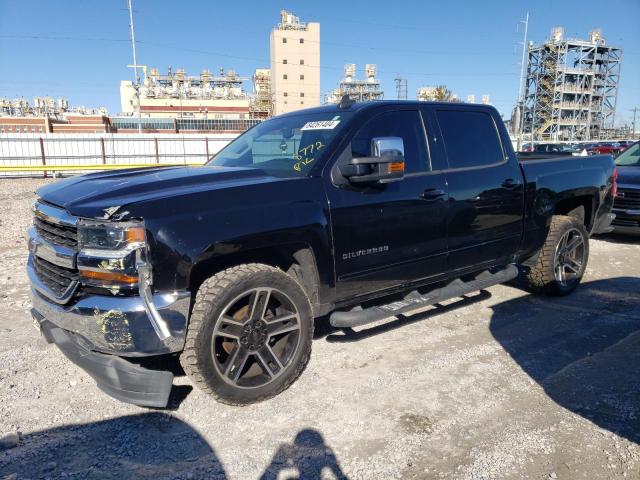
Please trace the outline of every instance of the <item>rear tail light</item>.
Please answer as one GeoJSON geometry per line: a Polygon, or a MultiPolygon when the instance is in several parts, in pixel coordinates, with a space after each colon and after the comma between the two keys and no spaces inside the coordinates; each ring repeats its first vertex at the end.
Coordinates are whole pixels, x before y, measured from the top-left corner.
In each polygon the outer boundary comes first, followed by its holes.
{"type": "Polygon", "coordinates": [[[619,169],[615,168],[612,177],[612,186],[611,191],[613,198],[617,197],[617,186],[618,170],[619,169]]]}

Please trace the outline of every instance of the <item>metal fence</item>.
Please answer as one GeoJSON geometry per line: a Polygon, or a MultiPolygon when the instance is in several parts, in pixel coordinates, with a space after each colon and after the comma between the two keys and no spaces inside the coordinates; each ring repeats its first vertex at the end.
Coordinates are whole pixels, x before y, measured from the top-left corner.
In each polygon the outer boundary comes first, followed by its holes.
{"type": "Polygon", "coordinates": [[[158,118],[116,117],[111,117],[111,125],[117,130],[137,130],[139,121],[142,129],[151,130],[168,130],[178,132],[187,130],[204,131],[205,133],[212,132],[245,131],[263,121],[259,119],[219,119],[213,118],[209,119],[195,118],[158,118]]]}
{"type": "Polygon", "coordinates": [[[0,134],[0,176],[31,175],[41,175],[56,171],[66,174],[83,170],[95,170],[121,168],[132,166],[172,165],[175,164],[196,165],[204,163],[238,135],[231,134],[98,134],[0,134]]]}

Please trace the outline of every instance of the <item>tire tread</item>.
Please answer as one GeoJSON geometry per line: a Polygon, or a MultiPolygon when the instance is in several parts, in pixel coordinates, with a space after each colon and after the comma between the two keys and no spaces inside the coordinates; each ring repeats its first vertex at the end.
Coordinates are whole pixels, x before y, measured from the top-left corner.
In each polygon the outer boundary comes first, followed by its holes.
{"type": "MultiPolygon", "coordinates": [[[[566,294],[574,289],[564,292],[559,289],[555,278],[554,265],[554,260],[556,247],[562,236],[567,229],[574,227],[584,230],[584,226],[576,218],[563,215],[553,215],[549,231],[544,244],[539,252],[535,265],[528,270],[526,277],[526,281],[530,289],[536,292],[555,294],[566,294]]],[[[586,237],[588,243],[588,234],[586,237]]]]}
{"type": "MultiPolygon", "coordinates": [[[[259,273],[269,273],[279,275],[288,275],[281,270],[265,264],[249,263],[231,267],[216,274],[204,281],[197,292],[186,337],[185,347],[180,357],[181,366],[192,382],[200,389],[213,397],[219,402],[230,405],[239,406],[262,401],[272,397],[287,389],[302,373],[309,360],[311,352],[310,346],[313,335],[313,319],[311,319],[312,324],[308,330],[308,343],[301,339],[301,345],[308,345],[295,369],[286,382],[276,389],[270,392],[255,398],[248,402],[233,401],[217,393],[206,380],[207,375],[199,361],[198,351],[208,347],[209,338],[202,333],[209,319],[209,314],[218,306],[218,302],[224,291],[234,284],[259,273]]],[[[305,292],[297,283],[308,304],[309,311],[311,311],[311,305],[305,292]]]]}

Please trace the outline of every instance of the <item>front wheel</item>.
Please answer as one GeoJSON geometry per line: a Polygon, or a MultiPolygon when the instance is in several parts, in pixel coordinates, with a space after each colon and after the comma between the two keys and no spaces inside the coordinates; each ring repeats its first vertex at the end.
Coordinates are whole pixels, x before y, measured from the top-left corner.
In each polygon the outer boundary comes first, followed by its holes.
{"type": "Polygon", "coordinates": [[[549,232],[545,243],[540,251],[535,265],[529,271],[527,275],[527,283],[533,290],[554,295],[566,295],[572,292],[579,284],[585,272],[589,255],[589,236],[582,222],[574,217],[566,216],[553,216],[549,232]]]}
{"type": "Polygon", "coordinates": [[[205,281],[199,289],[191,317],[185,347],[180,359],[183,368],[194,384],[224,403],[239,405],[253,403],[273,396],[281,392],[297,379],[309,360],[313,331],[313,320],[311,306],[307,296],[299,284],[282,270],[262,264],[245,264],[222,271],[205,281]]]}

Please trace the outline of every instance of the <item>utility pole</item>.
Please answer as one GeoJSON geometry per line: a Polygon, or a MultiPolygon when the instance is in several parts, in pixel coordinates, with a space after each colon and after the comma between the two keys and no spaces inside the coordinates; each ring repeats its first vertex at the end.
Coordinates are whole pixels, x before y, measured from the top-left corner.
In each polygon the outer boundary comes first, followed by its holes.
{"type": "Polygon", "coordinates": [[[632,132],[632,136],[635,136],[636,132],[636,116],[638,109],[638,107],[633,107],[635,108],[631,109],[633,112],[632,132]]]}
{"type": "Polygon", "coordinates": [[[129,13],[130,27],[130,34],[132,46],[133,62],[132,66],[134,70],[134,83],[133,87],[134,89],[137,102],[136,113],[137,111],[138,125],[138,133],[142,133],[141,122],[140,90],[140,85],[138,71],[138,67],[136,55],[136,45],[134,27],[132,4],[132,0],[127,0],[129,13]]]}
{"type": "MultiPolygon", "coordinates": [[[[524,36],[522,46],[521,69],[519,82],[518,97],[517,103],[519,110],[519,123],[517,135],[517,149],[519,152],[521,145],[522,137],[524,129],[524,91],[523,91],[525,71],[525,60],[527,60],[526,55],[528,49],[527,46],[528,24],[529,20],[529,12],[527,12],[525,20],[519,23],[524,23],[524,36]]],[[[532,142],[533,140],[533,130],[532,132],[532,142]]]]}

